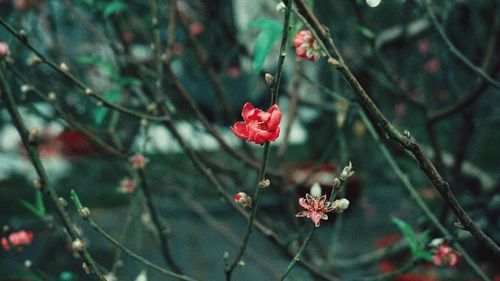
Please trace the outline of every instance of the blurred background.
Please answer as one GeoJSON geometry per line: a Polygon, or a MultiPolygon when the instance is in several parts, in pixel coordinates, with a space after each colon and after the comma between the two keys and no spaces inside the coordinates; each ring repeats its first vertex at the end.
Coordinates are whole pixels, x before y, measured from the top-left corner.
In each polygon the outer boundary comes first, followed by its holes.
{"type": "MultiPolygon", "coordinates": [[[[15,30],[25,30],[30,44],[59,68],[75,76],[99,98],[146,115],[162,115],[160,108],[167,108],[181,137],[212,171],[230,196],[242,191],[252,195],[257,179],[262,146],[241,141],[231,132],[230,126],[241,119],[240,110],[247,100],[266,111],[271,95],[263,74],[275,74],[284,15],[276,10],[277,1],[251,0],[159,0],[0,0],[0,18],[15,30]],[[161,46],[161,62],[155,53],[154,40],[161,46]],[[161,85],[160,99],[154,94],[161,85]],[[158,79],[159,64],[164,75],[158,79]],[[151,24],[156,17],[158,28],[151,24]]],[[[150,188],[151,200],[166,231],[171,255],[183,273],[200,280],[224,280],[224,253],[234,258],[245,232],[247,220],[224,200],[178,142],[178,138],[163,122],[146,120],[106,107],[65,76],[45,64],[4,26],[0,27],[0,51],[5,69],[4,74],[14,95],[26,127],[35,134],[38,151],[53,188],[70,203],[70,190],[75,189],[84,205],[89,207],[95,222],[129,249],[164,266],[158,233],[136,174],[128,158],[141,153],[148,159],[144,171],[150,188]]],[[[282,247],[255,230],[244,258],[245,265],[236,269],[234,280],[277,280],[306,235],[300,226],[311,222],[294,216],[301,209],[297,202],[318,181],[324,194],[330,193],[332,181],[350,160],[356,172],[343,189],[352,205],[341,215],[333,215],[321,224],[303,258],[325,273],[346,280],[361,280],[398,269],[411,255],[405,239],[391,219],[395,217],[405,221],[417,234],[427,230],[432,238],[442,237],[415,203],[380,149],[382,142],[372,136],[373,128],[364,121],[348,84],[323,58],[311,62],[297,57],[292,42],[293,36],[305,27],[293,13],[278,103],[283,113],[280,138],[271,144],[269,168],[270,187],[263,192],[257,218],[281,238],[282,247]]],[[[494,241],[500,242],[500,175],[498,168],[500,133],[500,92],[462,63],[450,50],[419,1],[400,0],[305,1],[329,31],[354,74],[389,120],[401,131],[408,130],[422,145],[469,214],[494,241]]],[[[4,235],[21,229],[34,232],[32,244],[16,249],[0,249],[0,280],[57,280],[89,280],[49,200],[44,200],[36,185],[37,176],[2,100],[0,107],[0,223],[4,235]],[[32,263],[31,270],[25,266],[26,259],[32,263]]],[[[500,62],[500,3],[495,0],[449,0],[429,4],[453,45],[467,58],[498,82],[500,62]]],[[[391,156],[431,209],[492,280],[500,280],[499,258],[486,251],[475,239],[454,225],[456,218],[413,159],[397,145],[388,141],[391,156]]],[[[72,203],[67,208],[93,257],[117,280],[169,280],[118,250],[79,217],[72,203]]],[[[480,280],[462,258],[454,268],[423,262],[390,280],[480,280]]],[[[324,280],[304,265],[297,265],[287,280],[324,280]]]]}

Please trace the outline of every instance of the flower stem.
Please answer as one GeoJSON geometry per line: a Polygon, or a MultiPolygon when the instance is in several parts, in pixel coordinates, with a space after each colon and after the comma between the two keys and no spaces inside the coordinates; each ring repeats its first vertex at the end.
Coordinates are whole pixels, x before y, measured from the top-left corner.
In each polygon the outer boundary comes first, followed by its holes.
{"type": "MultiPolygon", "coordinates": [[[[252,211],[247,224],[246,234],[243,239],[243,243],[238,252],[233,262],[225,268],[225,275],[227,281],[231,280],[232,273],[242,257],[247,247],[249,239],[253,230],[253,225],[258,207],[258,204],[260,200],[260,195],[263,189],[260,185],[260,182],[265,179],[270,143],[265,141],[261,167],[259,173],[258,182],[253,197],[253,204],[252,211]]],[[[276,73],[271,88],[271,106],[277,102],[283,63],[286,56],[286,47],[288,39],[289,29],[289,24],[291,12],[290,6],[286,8],[286,9],[280,50],[280,54],[278,60],[276,73]]],[[[288,3],[288,0],[284,1],[288,3]]]]}
{"type": "Polygon", "coordinates": [[[307,235],[304,241],[296,255],[293,258],[288,265],[284,273],[281,275],[279,280],[282,281],[284,280],[294,267],[300,260],[305,250],[311,239],[316,228],[311,225],[311,229],[307,235]]]}

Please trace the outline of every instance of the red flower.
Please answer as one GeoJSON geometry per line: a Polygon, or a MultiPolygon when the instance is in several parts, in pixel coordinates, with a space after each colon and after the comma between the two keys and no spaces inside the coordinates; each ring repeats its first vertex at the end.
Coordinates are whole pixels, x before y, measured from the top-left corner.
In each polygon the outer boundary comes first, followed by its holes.
{"type": "Polygon", "coordinates": [[[241,204],[245,207],[251,207],[252,205],[252,201],[251,197],[247,195],[247,194],[243,192],[240,192],[236,194],[234,198],[234,201],[241,204]]]}
{"type": "Polygon", "coordinates": [[[442,244],[437,247],[437,251],[432,258],[434,264],[438,266],[444,265],[455,266],[458,262],[458,254],[455,250],[450,247],[445,243],[442,244]]]}
{"type": "Polygon", "coordinates": [[[271,142],[277,139],[280,133],[279,123],[280,123],[282,114],[277,104],[272,105],[266,113],[260,109],[256,108],[255,109],[251,103],[247,102],[243,107],[241,114],[244,120],[243,122],[240,121],[235,123],[231,128],[234,134],[238,137],[258,144],[262,144],[267,141],[271,142]]]}
{"type": "Polygon", "coordinates": [[[325,213],[333,211],[335,208],[335,206],[331,206],[331,202],[327,200],[326,195],[318,196],[311,196],[310,194],[306,194],[306,198],[300,198],[299,203],[305,210],[300,212],[295,216],[300,217],[307,217],[311,219],[314,223],[317,228],[320,224],[320,219],[326,220],[329,218],[325,213]]]}
{"type": "Polygon", "coordinates": [[[27,245],[31,244],[31,243],[33,239],[33,233],[30,231],[26,231],[22,230],[20,231],[14,232],[9,234],[8,239],[4,237],[4,238],[1,239],[1,244],[4,249],[8,250],[13,246],[20,246],[27,245]]]}
{"type": "Polygon", "coordinates": [[[319,57],[320,53],[320,48],[311,32],[307,30],[303,30],[294,35],[293,43],[296,49],[296,54],[298,57],[305,58],[308,60],[313,61],[319,57]]]}

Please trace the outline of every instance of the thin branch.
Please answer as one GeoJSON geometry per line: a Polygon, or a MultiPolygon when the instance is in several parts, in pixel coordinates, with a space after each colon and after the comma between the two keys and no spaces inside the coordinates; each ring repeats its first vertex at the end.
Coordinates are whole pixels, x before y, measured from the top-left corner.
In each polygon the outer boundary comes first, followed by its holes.
{"type": "Polygon", "coordinates": [[[304,253],[306,248],[310,241],[316,228],[315,226],[310,225],[311,228],[307,235],[298,252],[297,253],[290,262],[287,267],[284,273],[280,276],[279,280],[281,281],[285,280],[285,279],[297,263],[298,262],[299,262],[302,257],[304,253]]]}
{"type": "MultiPolygon", "coordinates": [[[[39,177],[41,189],[50,199],[55,206],[57,214],[59,215],[64,227],[73,241],[81,238],[76,230],[73,222],[64,205],[60,203],[58,195],[49,182],[49,180],[44,167],[41,161],[35,144],[30,140],[28,131],[25,126],[19,112],[14,98],[10,88],[4,75],[4,71],[5,67],[3,63],[0,66],[0,94],[24,145],[31,161],[39,177]]],[[[82,252],[83,258],[95,275],[91,275],[97,280],[106,281],[105,277],[88,251],[85,248],[82,252]]]]}
{"type": "Polygon", "coordinates": [[[182,274],[182,270],[177,264],[171,255],[168,238],[168,232],[163,225],[161,221],[157,210],[153,203],[153,199],[151,193],[149,184],[147,178],[143,169],[138,169],[137,171],[143,192],[145,196],[146,204],[149,212],[151,216],[152,221],[158,233],[160,241],[160,246],[163,257],[166,263],[172,268],[174,272],[182,274]]]}
{"type": "Polygon", "coordinates": [[[99,102],[104,106],[121,112],[134,117],[154,121],[163,121],[167,117],[161,117],[144,114],[122,106],[108,101],[101,96],[97,94],[77,78],[66,70],[65,70],[55,63],[47,58],[35,47],[29,42],[27,35],[22,35],[16,31],[6,22],[0,18],[0,24],[4,27],[23,44],[37,55],[40,60],[54,70],[65,77],[82,90],[83,90],[86,95],[95,99],[99,102]]]}
{"type": "Polygon", "coordinates": [[[424,1],[420,0],[420,4],[425,8],[427,14],[431,19],[432,22],[437,31],[448,47],[451,53],[454,55],[471,70],[497,89],[500,89],[500,82],[497,81],[489,75],[480,67],[476,65],[471,61],[460,51],[456,47],[451,41],[445,31],[442,25],[438,21],[435,14],[431,7],[430,1],[424,1]]]}
{"type": "Polygon", "coordinates": [[[403,134],[390,123],[370,97],[344,62],[341,55],[330,36],[309,9],[303,0],[294,0],[300,13],[311,25],[318,40],[327,46],[325,50],[329,58],[329,63],[340,71],[346,81],[352,88],[360,105],[368,116],[371,122],[384,131],[385,137],[393,139],[412,154],[418,162],[420,167],[431,181],[457,217],[464,229],[468,231],[486,248],[495,254],[500,256],[500,247],[488,236],[482,231],[476,223],[472,220],[459,203],[452,192],[448,183],[442,177],[434,165],[424,153],[421,147],[413,137],[407,132],[403,134]]]}
{"type": "Polygon", "coordinates": [[[156,264],[137,254],[123,245],[118,241],[111,236],[104,230],[89,216],[86,220],[88,221],[91,227],[99,233],[107,240],[116,247],[120,249],[132,258],[138,261],[144,265],[153,269],[167,276],[175,278],[179,280],[190,281],[196,281],[196,279],[191,278],[185,275],[178,274],[171,271],[167,270],[156,264]]]}

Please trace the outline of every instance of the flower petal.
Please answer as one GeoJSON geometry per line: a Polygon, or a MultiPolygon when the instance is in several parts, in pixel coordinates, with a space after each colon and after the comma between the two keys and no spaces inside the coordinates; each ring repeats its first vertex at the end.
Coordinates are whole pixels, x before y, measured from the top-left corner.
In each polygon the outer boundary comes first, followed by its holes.
{"type": "Polygon", "coordinates": [[[280,123],[282,115],[282,114],[278,106],[279,105],[274,104],[268,111],[269,114],[270,112],[270,118],[269,118],[267,123],[268,127],[269,130],[273,130],[277,128],[280,123]]]}
{"type": "Polygon", "coordinates": [[[297,212],[296,217],[307,217],[309,215],[308,211],[302,211],[298,213],[297,212]]]}
{"type": "Polygon", "coordinates": [[[319,226],[319,223],[321,219],[323,214],[320,212],[314,212],[310,213],[311,220],[316,224],[314,225],[319,226]]]}
{"type": "Polygon", "coordinates": [[[231,129],[236,136],[242,139],[248,139],[249,135],[247,128],[247,125],[243,122],[239,121],[241,122],[236,122],[231,128],[231,129]]]}
{"type": "Polygon", "coordinates": [[[251,103],[250,102],[246,102],[242,109],[242,113],[241,114],[245,122],[248,122],[249,120],[249,116],[253,115],[255,110],[255,109],[251,103]]]}
{"type": "Polygon", "coordinates": [[[307,210],[308,208],[309,210],[310,206],[306,201],[306,199],[302,198],[300,198],[299,201],[299,205],[303,207],[303,208],[307,210]]]}

